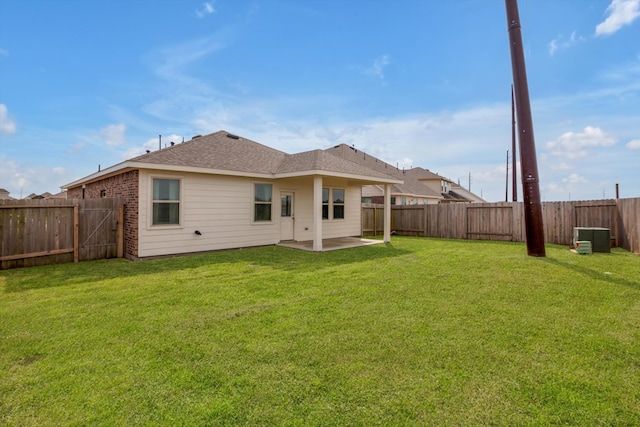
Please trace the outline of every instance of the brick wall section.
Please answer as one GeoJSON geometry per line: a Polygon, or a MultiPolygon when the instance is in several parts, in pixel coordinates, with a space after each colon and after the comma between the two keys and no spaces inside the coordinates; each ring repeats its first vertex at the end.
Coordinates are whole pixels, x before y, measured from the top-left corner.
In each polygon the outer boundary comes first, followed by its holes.
{"type": "MultiPolygon", "coordinates": [[[[105,191],[104,198],[114,198],[125,200],[124,215],[124,253],[126,258],[135,259],[138,257],[138,231],[139,199],[138,195],[139,189],[139,170],[133,170],[94,182],[85,185],[84,194],[84,199],[101,198],[103,190],[105,191]]],[[[67,199],[78,198],[83,198],[83,190],[82,186],[67,189],[67,199]]]]}

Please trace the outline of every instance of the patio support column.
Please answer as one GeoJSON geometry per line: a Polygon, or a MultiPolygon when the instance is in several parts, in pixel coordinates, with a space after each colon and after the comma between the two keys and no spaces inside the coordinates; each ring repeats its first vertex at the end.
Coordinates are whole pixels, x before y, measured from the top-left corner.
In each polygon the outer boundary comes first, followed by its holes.
{"type": "Polygon", "coordinates": [[[322,176],[314,176],[313,193],[313,251],[319,252],[323,250],[322,243],[322,192],[323,180],[322,176]]]}
{"type": "Polygon", "coordinates": [[[385,184],[384,195],[384,242],[389,244],[390,240],[391,214],[391,184],[385,184]]]}

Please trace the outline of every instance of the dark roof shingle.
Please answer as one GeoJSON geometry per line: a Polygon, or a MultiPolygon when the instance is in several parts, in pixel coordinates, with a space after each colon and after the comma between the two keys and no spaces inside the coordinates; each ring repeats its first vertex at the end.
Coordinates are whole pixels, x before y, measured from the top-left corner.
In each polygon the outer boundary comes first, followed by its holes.
{"type": "Polygon", "coordinates": [[[189,141],[139,156],[130,160],[132,162],[206,168],[213,169],[243,172],[264,173],[275,173],[286,154],[282,152],[242,137],[231,136],[225,130],[199,137],[189,141]]]}

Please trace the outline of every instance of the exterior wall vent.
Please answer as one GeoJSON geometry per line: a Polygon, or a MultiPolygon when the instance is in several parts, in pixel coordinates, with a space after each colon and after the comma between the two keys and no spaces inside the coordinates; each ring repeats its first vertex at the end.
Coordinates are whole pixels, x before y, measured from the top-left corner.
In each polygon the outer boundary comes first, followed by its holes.
{"type": "Polygon", "coordinates": [[[228,133],[226,136],[231,139],[238,140],[240,139],[240,137],[236,135],[228,133]]]}

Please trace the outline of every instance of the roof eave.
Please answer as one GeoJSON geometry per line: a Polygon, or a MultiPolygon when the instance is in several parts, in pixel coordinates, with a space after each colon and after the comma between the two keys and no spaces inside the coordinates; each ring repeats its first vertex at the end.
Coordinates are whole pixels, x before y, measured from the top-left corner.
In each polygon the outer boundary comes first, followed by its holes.
{"type": "Polygon", "coordinates": [[[87,176],[60,187],[64,190],[97,181],[123,172],[123,171],[139,169],[152,170],[157,170],[170,172],[189,173],[198,173],[216,175],[239,176],[254,178],[269,179],[275,178],[272,173],[259,173],[207,168],[176,165],[158,164],[143,162],[135,162],[127,161],[87,176]]]}
{"type": "Polygon", "coordinates": [[[391,177],[387,178],[332,171],[320,170],[315,170],[299,171],[275,174],[269,173],[262,173],[209,168],[139,162],[126,161],[72,182],[60,187],[64,190],[93,182],[115,175],[124,171],[137,169],[156,170],[171,172],[188,173],[199,173],[213,175],[240,176],[252,178],[269,179],[275,179],[292,178],[318,175],[322,176],[342,178],[352,180],[361,181],[363,185],[380,184],[401,184],[405,181],[391,177]]]}
{"type": "Polygon", "coordinates": [[[83,184],[86,184],[121,172],[126,169],[129,169],[130,162],[122,162],[84,177],[76,180],[72,182],[61,186],[60,188],[64,190],[68,190],[69,188],[73,188],[83,184]]]}
{"type": "Polygon", "coordinates": [[[300,171],[281,173],[276,174],[272,177],[279,179],[286,178],[291,178],[311,176],[322,176],[342,178],[353,180],[361,181],[368,184],[366,185],[381,184],[401,184],[405,181],[390,177],[389,178],[377,177],[340,172],[321,170],[308,170],[306,171],[300,171]]]}

